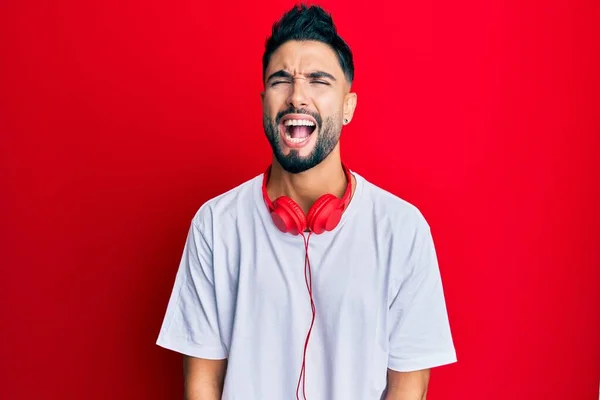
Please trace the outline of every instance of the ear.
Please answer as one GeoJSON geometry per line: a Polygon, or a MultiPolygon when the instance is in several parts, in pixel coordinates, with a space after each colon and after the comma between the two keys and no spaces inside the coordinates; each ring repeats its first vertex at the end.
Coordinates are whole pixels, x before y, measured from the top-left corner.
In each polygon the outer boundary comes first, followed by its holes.
{"type": "Polygon", "coordinates": [[[265,94],[264,91],[261,91],[260,95],[261,97],[261,103],[264,102],[264,98],[265,94]]]}
{"type": "Polygon", "coordinates": [[[345,123],[347,124],[351,121],[356,107],[357,101],[357,94],[353,92],[348,92],[350,93],[347,93],[344,100],[343,111],[343,119],[349,121],[345,123]]]}

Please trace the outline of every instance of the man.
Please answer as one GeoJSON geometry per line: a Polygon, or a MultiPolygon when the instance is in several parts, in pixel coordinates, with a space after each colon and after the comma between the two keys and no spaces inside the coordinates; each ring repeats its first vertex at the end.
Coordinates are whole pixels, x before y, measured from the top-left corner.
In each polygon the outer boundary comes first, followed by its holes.
{"type": "Polygon", "coordinates": [[[157,344],[184,355],[185,397],[189,400],[281,400],[298,399],[323,400],[425,400],[431,368],[456,361],[437,261],[429,226],[417,208],[374,185],[341,163],[339,140],[343,125],[351,123],[358,98],[351,90],[354,68],[351,50],[337,33],[331,17],[319,7],[297,6],[290,10],[274,26],[263,56],[264,91],[262,97],[265,132],[273,151],[272,164],[260,175],[203,204],[193,218],[172,293],[157,344]]]}

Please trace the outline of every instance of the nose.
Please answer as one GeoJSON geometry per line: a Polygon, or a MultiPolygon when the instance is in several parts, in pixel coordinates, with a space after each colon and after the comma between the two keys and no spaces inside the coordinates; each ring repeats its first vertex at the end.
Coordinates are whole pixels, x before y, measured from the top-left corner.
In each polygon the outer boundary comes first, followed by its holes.
{"type": "Polygon", "coordinates": [[[287,100],[288,106],[298,109],[302,108],[308,105],[308,94],[304,86],[305,83],[303,79],[294,79],[291,85],[289,96],[287,100]]]}

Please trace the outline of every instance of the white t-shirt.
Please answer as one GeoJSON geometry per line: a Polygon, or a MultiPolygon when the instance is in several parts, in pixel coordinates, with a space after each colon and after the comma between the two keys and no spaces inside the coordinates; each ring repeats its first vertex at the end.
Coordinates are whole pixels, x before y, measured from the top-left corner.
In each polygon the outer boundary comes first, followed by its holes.
{"type": "MultiPolygon", "coordinates": [[[[449,324],[439,268],[429,225],[415,206],[376,186],[353,171],[356,181],[355,193],[338,226],[332,231],[310,237],[308,254],[310,259],[316,316],[306,354],[305,386],[307,400],[380,400],[385,394],[387,369],[409,371],[434,367],[455,362],[456,356],[449,324]]],[[[204,203],[193,218],[157,344],[165,348],[194,357],[228,360],[222,400],[295,400],[303,357],[305,339],[312,320],[312,311],[304,274],[305,246],[303,237],[281,233],[273,223],[263,200],[261,190],[263,178],[262,174],[204,203]]]]}

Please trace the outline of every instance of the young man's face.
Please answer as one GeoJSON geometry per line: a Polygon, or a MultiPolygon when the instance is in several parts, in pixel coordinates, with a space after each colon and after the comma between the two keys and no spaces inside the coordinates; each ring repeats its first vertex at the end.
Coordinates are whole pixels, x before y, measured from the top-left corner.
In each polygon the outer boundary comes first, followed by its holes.
{"type": "Polygon", "coordinates": [[[351,119],[355,102],[355,96],[349,92],[349,85],[333,50],[325,44],[317,41],[289,41],[280,46],[272,55],[265,76],[265,89],[263,95],[263,122],[265,133],[278,161],[286,171],[293,173],[303,172],[317,165],[336,148],[340,136],[344,118],[351,119]]]}

